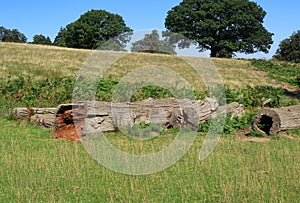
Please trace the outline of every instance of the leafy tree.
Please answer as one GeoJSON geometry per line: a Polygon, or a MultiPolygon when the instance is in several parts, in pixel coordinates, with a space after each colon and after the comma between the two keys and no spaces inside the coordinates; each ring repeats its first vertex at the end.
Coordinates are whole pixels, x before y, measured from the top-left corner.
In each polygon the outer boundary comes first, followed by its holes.
{"type": "Polygon", "coordinates": [[[2,26],[0,26],[0,42],[2,42],[3,37],[5,34],[7,30],[7,29],[2,26]]]}
{"type": "Polygon", "coordinates": [[[40,34],[39,35],[35,35],[33,38],[33,40],[32,44],[37,44],[48,45],[52,45],[51,39],[48,37],[43,36],[45,35],[40,34]]]}
{"type": "MultiPolygon", "coordinates": [[[[110,13],[104,10],[91,10],[80,16],[80,18],[72,23],[68,24],[64,30],[61,30],[61,39],[59,36],[60,43],[68,47],[77,48],[94,49],[98,47],[102,44],[110,39],[118,36],[125,33],[131,32],[131,28],[127,27],[123,19],[120,15],[110,13]]],[[[121,38],[120,43],[127,43],[127,38],[121,38]]]]}
{"type": "Polygon", "coordinates": [[[25,35],[17,30],[18,29],[7,29],[2,26],[0,28],[0,42],[9,42],[22,43],[26,43],[27,39],[25,35]]]}
{"type": "Polygon", "coordinates": [[[65,30],[65,28],[61,27],[57,35],[54,40],[53,45],[57,46],[61,46],[65,47],[66,46],[63,38],[63,34],[65,30]]]}
{"type": "Polygon", "coordinates": [[[110,39],[109,40],[102,43],[101,44],[98,48],[100,50],[104,50],[121,51],[127,51],[126,48],[126,44],[130,41],[132,33],[131,31],[129,32],[123,33],[117,36],[110,39]]]}
{"type": "Polygon", "coordinates": [[[279,48],[277,49],[276,53],[273,57],[279,60],[291,61],[292,62],[300,63],[300,29],[299,31],[292,34],[289,38],[285,39],[279,44],[279,48]]]}
{"type": "Polygon", "coordinates": [[[169,11],[165,20],[165,25],[168,30],[174,33],[178,33],[192,40],[197,44],[200,51],[211,50],[211,57],[231,57],[235,52],[239,52],[249,54],[261,51],[267,53],[273,43],[272,38],[273,34],[267,31],[262,24],[266,13],[260,6],[253,2],[246,0],[183,0],[180,4],[174,7],[169,11]]]}
{"type": "Polygon", "coordinates": [[[157,30],[152,30],[152,33],[148,34],[146,34],[144,38],[133,43],[131,49],[131,51],[136,52],[144,52],[157,53],[161,53],[176,54],[175,49],[175,45],[170,43],[168,40],[168,38],[165,38],[161,40],[159,34],[157,30]]]}

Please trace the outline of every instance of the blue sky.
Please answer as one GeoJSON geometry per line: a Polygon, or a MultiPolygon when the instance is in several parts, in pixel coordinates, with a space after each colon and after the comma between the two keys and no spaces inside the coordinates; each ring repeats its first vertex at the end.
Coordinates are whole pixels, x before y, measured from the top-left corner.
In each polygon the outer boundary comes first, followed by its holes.
{"type": "MultiPolygon", "coordinates": [[[[80,15],[91,9],[103,9],[113,13],[116,13],[122,16],[128,26],[134,30],[164,29],[164,21],[168,10],[179,4],[183,0],[49,0],[45,1],[29,0],[17,0],[13,1],[1,1],[0,25],[11,29],[16,28],[27,36],[29,42],[35,34],[42,34],[49,37],[53,40],[61,26],[63,27],[79,18],[80,15]]],[[[300,1],[296,0],[288,0],[284,1],[274,0],[258,0],[256,1],[267,13],[264,24],[267,29],[275,34],[273,38],[274,42],[269,54],[259,53],[247,57],[266,58],[270,58],[275,52],[280,41],[288,37],[294,32],[300,29],[300,1]]],[[[245,55],[237,55],[242,57],[246,57],[245,55]]]]}

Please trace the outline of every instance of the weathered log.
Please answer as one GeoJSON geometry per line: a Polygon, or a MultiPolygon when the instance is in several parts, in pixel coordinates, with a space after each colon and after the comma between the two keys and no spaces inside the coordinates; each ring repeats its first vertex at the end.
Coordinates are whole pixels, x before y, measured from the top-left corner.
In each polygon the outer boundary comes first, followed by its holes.
{"type": "Polygon", "coordinates": [[[148,99],[143,101],[130,103],[124,102],[111,103],[107,102],[89,101],[83,102],[79,104],[68,104],[60,105],[56,115],[54,131],[54,137],[58,139],[67,139],[71,141],[77,141],[84,135],[102,132],[111,132],[119,128],[142,124],[146,124],[151,123],[163,126],[167,129],[188,126],[195,130],[198,126],[198,122],[204,122],[211,118],[215,115],[219,107],[222,113],[235,112],[233,116],[239,116],[243,111],[243,106],[235,102],[224,107],[220,107],[219,106],[217,101],[213,99],[207,99],[198,101],[170,99],[162,99],[156,100],[152,99],[148,99]]]}
{"type": "Polygon", "coordinates": [[[267,135],[275,135],[279,133],[281,131],[285,131],[287,130],[300,128],[300,105],[296,105],[292,106],[279,108],[263,108],[259,111],[254,120],[253,125],[253,130],[260,132],[267,135]]]}
{"type": "Polygon", "coordinates": [[[88,134],[103,132],[114,132],[117,128],[121,129],[135,125],[153,123],[161,126],[166,129],[183,127],[187,126],[195,130],[197,129],[199,122],[204,122],[215,116],[217,111],[223,114],[227,113],[231,113],[233,117],[241,115],[244,110],[243,106],[235,102],[221,107],[216,100],[208,98],[203,100],[194,101],[186,99],[177,99],[171,98],[169,99],[149,99],[138,102],[118,102],[114,103],[98,101],[87,101],[74,104],[63,104],[56,108],[16,108],[12,111],[17,119],[27,119],[39,126],[48,127],[54,127],[54,138],[59,139],[66,139],[70,141],[80,141],[80,138],[88,134]]]}
{"type": "MultiPolygon", "coordinates": [[[[231,102],[233,103],[230,103],[224,106],[220,106],[218,110],[218,113],[223,114],[229,114],[231,115],[231,119],[235,117],[241,117],[244,111],[244,107],[243,105],[236,102],[231,102]]],[[[213,113],[212,117],[215,117],[216,115],[216,113],[213,113]]]]}
{"type": "Polygon", "coordinates": [[[41,127],[48,127],[46,128],[52,127],[54,126],[55,116],[57,109],[58,108],[14,108],[13,110],[13,114],[16,119],[23,120],[27,119],[28,121],[32,122],[41,127]]]}
{"type": "Polygon", "coordinates": [[[198,114],[198,119],[191,116],[194,113],[189,113],[189,119],[186,118],[187,123],[184,124],[194,128],[200,122],[207,121],[218,108],[218,101],[211,99],[206,99],[202,101],[194,101],[186,99],[179,100],[172,98],[170,99],[157,99],[159,100],[149,99],[138,102],[127,103],[125,102],[110,103],[104,102],[85,102],[86,119],[86,123],[98,123],[98,125],[85,125],[84,131],[89,132],[100,130],[103,132],[112,131],[117,127],[119,128],[142,124],[143,123],[147,124],[150,123],[162,125],[166,128],[179,127],[185,123],[177,119],[180,115],[184,115],[184,111],[189,111],[189,109],[195,109],[194,114],[198,114]],[[194,126],[190,125],[194,124],[194,126]]]}

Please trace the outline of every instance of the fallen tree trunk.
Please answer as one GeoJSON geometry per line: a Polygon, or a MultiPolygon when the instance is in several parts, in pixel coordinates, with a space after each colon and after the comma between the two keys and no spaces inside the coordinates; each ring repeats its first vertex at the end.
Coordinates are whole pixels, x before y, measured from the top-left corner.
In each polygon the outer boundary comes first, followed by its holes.
{"type": "MultiPolygon", "coordinates": [[[[231,119],[235,117],[239,117],[243,114],[244,110],[244,106],[243,105],[236,102],[231,102],[233,103],[230,103],[224,106],[220,106],[218,110],[218,113],[223,114],[229,114],[231,115],[231,119]]],[[[213,113],[212,115],[213,119],[216,115],[216,113],[213,113]]]]}
{"type": "Polygon", "coordinates": [[[253,123],[253,130],[260,132],[267,135],[275,135],[279,133],[281,131],[285,131],[287,130],[300,128],[300,105],[296,105],[292,106],[279,108],[262,108],[256,116],[253,123]]]}
{"type": "Polygon", "coordinates": [[[115,103],[105,102],[100,102],[96,101],[92,102],[87,101],[79,104],[66,104],[59,106],[55,120],[54,133],[54,137],[58,139],[66,139],[72,141],[77,141],[82,137],[88,134],[103,132],[112,132],[119,128],[142,124],[147,124],[151,123],[163,126],[166,129],[188,126],[195,130],[197,129],[199,122],[205,122],[216,115],[216,111],[220,108],[221,113],[232,113],[232,116],[241,116],[244,110],[243,106],[237,103],[232,103],[222,107],[219,106],[217,101],[213,99],[208,99],[196,101],[171,99],[162,99],[156,100],[152,99],[148,99],[143,101],[130,103],[124,102],[115,103]]]}
{"type": "Polygon", "coordinates": [[[205,122],[216,116],[218,111],[220,114],[231,113],[231,117],[241,116],[244,110],[243,105],[234,102],[224,106],[219,106],[218,102],[214,99],[207,98],[207,99],[195,101],[186,99],[177,99],[171,98],[169,99],[149,99],[138,102],[116,102],[116,103],[97,101],[88,101],[72,104],[63,104],[56,108],[15,108],[13,111],[15,118],[20,119],[27,120],[34,123],[39,126],[48,127],[54,127],[54,138],[59,139],[66,139],[70,141],[80,141],[80,138],[88,134],[103,132],[112,132],[123,127],[126,128],[131,126],[150,123],[162,126],[166,129],[175,128],[180,128],[188,126],[194,130],[198,128],[199,122],[205,122]]]}
{"type": "Polygon", "coordinates": [[[58,108],[17,108],[13,109],[13,114],[16,119],[23,120],[27,120],[27,121],[35,123],[38,126],[49,128],[54,126],[55,116],[57,109],[58,108]]]}

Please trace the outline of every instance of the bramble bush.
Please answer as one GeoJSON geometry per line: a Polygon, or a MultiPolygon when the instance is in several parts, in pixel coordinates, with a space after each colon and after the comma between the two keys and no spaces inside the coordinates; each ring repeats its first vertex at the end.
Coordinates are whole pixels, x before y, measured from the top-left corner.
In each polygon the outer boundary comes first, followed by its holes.
{"type": "Polygon", "coordinates": [[[280,82],[285,82],[290,84],[293,86],[300,88],[300,65],[298,64],[293,64],[287,63],[281,62],[283,63],[277,63],[273,61],[260,60],[252,59],[251,64],[258,69],[258,70],[267,72],[269,77],[276,80],[280,82]]]}
{"type": "MultiPolygon", "coordinates": [[[[112,97],[119,82],[111,78],[101,79],[93,84],[92,80],[87,82],[79,78],[77,81],[71,77],[66,77],[48,78],[39,80],[33,79],[29,76],[20,76],[15,78],[0,79],[0,116],[9,114],[10,109],[18,106],[25,107],[29,106],[36,107],[55,107],[63,103],[71,103],[73,97],[78,98],[93,98],[99,101],[112,101],[112,97]]],[[[251,126],[251,122],[253,121],[253,117],[258,109],[266,99],[270,98],[273,100],[267,106],[275,108],[296,104],[298,101],[287,96],[282,88],[268,87],[261,86],[259,87],[249,87],[242,89],[231,90],[226,84],[224,88],[219,87],[212,91],[216,94],[225,94],[222,101],[220,101],[221,105],[226,103],[237,102],[244,105],[246,109],[246,113],[240,118],[230,119],[230,115],[227,116],[224,128],[224,133],[232,133],[236,129],[244,129],[251,126]]],[[[130,101],[138,101],[146,99],[150,97],[156,99],[173,97],[170,91],[161,87],[147,85],[137,90],[130,95],[130,101]]],[[[199,131],[204,132],[208,131],[211,121],[199,124],[199,131]]],[[[208,96],[207,91],[203,92],[193,91],[198,99],[202,99],[208,96]]],[[[121,84],[119,88],[121,92],[130,88],[121,84]]]]}

